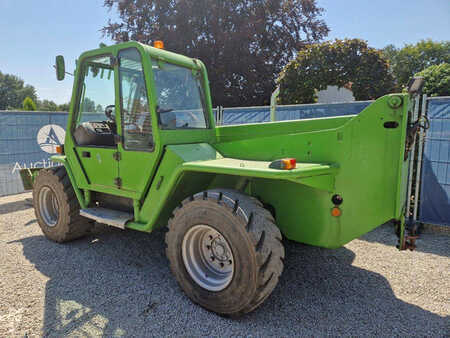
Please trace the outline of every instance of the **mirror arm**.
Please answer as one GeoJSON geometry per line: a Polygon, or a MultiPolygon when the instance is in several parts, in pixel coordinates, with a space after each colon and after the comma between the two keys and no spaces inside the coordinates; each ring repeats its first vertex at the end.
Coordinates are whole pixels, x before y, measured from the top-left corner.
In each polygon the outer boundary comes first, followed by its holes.
{"type": "MultiPolygon", "coordinates": [[[[68,73],[70,72],[65,71],[65,75],[66,74],[73,76],[75,75],[72,73],[68,73]]],[[[57,69],[56,65],[53,65],[53,68],[57,69]]]]}

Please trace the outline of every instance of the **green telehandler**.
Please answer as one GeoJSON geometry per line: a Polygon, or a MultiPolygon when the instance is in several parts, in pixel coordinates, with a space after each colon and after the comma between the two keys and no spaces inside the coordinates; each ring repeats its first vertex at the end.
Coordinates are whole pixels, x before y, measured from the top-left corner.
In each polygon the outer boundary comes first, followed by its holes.
{"type": "MultiPolygon", "coordinates": [[[[39,171],[33,185],[33,203],[38,222],[45,236],[56,242],[71,241],[88,233],[95,222],[146,232],[168,225],[166,252],[172,272],[183,290],[196,303],[219,314],[238,315],[252,311],[268,297],[277,284],[283,269],[284,251],[282,236],[290,240],[326,248],[337,248],[388,221],[396,223],[400,250],[413,245],[405,232],[405,208],[409,153],[414,132],[412,125],[413,95],[421,85],[416,81],[410,87],[410,93],[394,94],[379,98],[358,115],[230,126],[215,126],[206,68],[201,61],[136,42],[127,42],[84,52],[77,61],[65,141],[52,160],[61,166],[39,171]]],[[[58,80],[64,79],[64,59],[58,55],[56,65],[58,80]]]]}

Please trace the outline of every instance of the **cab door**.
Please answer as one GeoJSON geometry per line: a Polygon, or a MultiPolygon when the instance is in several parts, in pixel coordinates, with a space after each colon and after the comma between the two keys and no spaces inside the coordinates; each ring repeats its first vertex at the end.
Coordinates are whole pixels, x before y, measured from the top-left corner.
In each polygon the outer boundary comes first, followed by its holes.
{"type": "Polygon", "coordinates": [[[90,189],[103,191],[107,189],[116,187],[116,179],[118,175],[118,166],[115,156],[117,149],[114,138],[116,131],[116,126],[114,114],[115,106],[115,93],[114,58],[110,55],[103,55],[84,59],[80,68],[81,73],[79,89],[77,95],[77,102],[72,132],[75,143],[74,147],[76,158],[80,165],[81,171],[85,177],[90,189]]]}
{"type": "Polygon", "coordinates": [[[118,56],[118,60],[120,107],[120,124],[119,128],[121,137],[121,141],[118,146],[118,150],[120,154],[119,167],[119,173],[121,188],[134,194],[135,198],[140,198],[145,191],[153,176],[156,165],[157,157],[157,146],[155,142],[153,126],[157,120],[151,115],[147,88],[148,80],[145,78],[142,55],[136,48],[129,48],[119,51],[118,56]]]}

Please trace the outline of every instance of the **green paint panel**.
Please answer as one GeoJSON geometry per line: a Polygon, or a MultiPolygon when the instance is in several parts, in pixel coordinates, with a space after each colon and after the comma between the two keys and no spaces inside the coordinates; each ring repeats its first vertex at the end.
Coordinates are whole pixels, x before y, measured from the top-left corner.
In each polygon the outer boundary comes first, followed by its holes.
{"type": "Polygon", "coordinates": [[[109,188],[114,187],[114,178],[118,177],[118,164],[113,155],[117,150],[113,148],[87,147],[77,147],[76,151],[83,173],[87,176],[90,188],[109,188]]]}
{"type": "Polygon", "coordinates": [[[122,190],[127,190],[134,193],[133,197],[137,198],[141,198],[150,181],[150,180],[153,175],[158,154],[153,152],[134,151],[124,150],[120,147],[121,158],[118,163],[119,169],[119,173],[118,175],[121,179],[122,186],[121,187],[122,190]]]}

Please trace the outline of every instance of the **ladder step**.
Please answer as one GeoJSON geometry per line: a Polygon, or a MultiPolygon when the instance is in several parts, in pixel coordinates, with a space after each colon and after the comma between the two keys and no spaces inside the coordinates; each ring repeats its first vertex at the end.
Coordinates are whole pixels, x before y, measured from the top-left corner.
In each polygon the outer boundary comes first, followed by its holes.
{"type": "Polygon", "coordinates": [[[94,207],[92,208],[80,209],[80,215],[90,219],[92,219],[100,223],[109,225],[121,228],[121,229],[125,229],[125,224],[129,221],[133,219],[133,214],[121,211],[103,208],[101,207],[94,207]]]}

